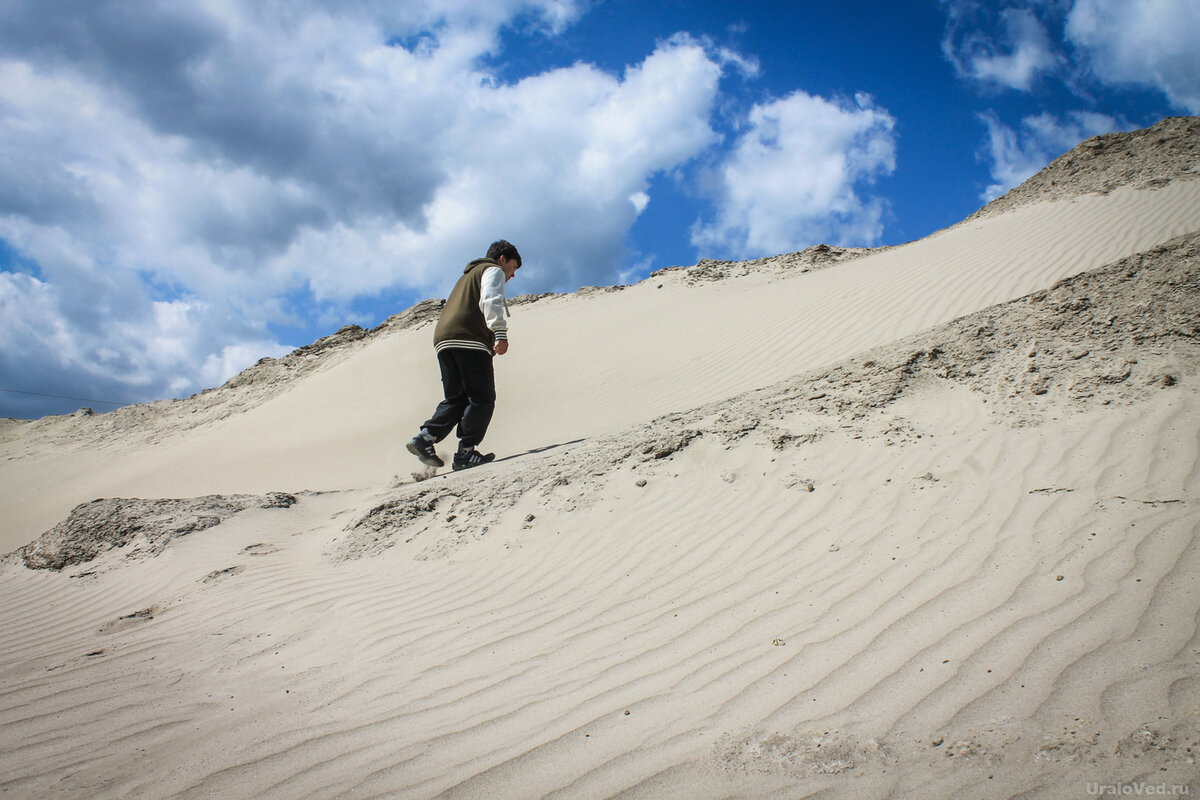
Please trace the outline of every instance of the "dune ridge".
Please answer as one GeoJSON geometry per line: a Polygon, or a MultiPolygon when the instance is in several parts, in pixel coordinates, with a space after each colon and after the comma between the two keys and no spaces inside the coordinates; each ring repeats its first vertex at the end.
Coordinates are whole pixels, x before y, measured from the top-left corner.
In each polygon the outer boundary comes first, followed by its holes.
{"type": "Polygon", "coordinates": [[[1090,193],[1107,193],[1119,187],[1159,188],[1175,180],[1194,180],[1200,173],[1200,117],[1168,117],[1149,128],[1127,132],[1117,132],[1090,137],[1052,162],[1029,179],[968,217],[968,221],[1009,211],[1013,209],[1047,200],[1057,201],[1090,193]]]}

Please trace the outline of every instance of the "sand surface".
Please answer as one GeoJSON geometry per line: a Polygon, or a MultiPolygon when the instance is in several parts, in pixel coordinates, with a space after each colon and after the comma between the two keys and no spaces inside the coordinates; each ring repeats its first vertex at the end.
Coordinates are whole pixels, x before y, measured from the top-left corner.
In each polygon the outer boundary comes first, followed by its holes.
{"type": "MultiPolygon", "coordinates": [[[[1094,190],[1090,182],[997,208],[912,244],[873,251],[823,250],[761,261],[664,270],[633,287],[527,299],[513,306],[511,353],[497,361],[499,406],[487,443],[499,460],[478,470],[429,476],[402,446],[439,398],[428,304],[372,332],[350,330],[279,362],[266,362],[215,393],[114,414],[61,417],[0,427],[3,550],[15,550],[0,566],[0,795],[16,797],[959,798],[1095,796],[1089,785],[1200,786],[1200,185],[1177,160],[1194,133],[1175,122],[1138,146],[1161,144],[1159,181],[1094,190]]],[[[1098,147],[1087,146],[1084,175],[1120,174],[1098,147]]]]}

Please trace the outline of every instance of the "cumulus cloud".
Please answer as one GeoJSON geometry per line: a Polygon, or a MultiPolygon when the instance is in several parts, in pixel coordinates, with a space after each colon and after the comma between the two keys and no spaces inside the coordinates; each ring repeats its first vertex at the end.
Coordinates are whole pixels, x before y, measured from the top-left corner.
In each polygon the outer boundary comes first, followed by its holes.
{"type": "Polygon", "coordinates": [[[1067,18],[1066,37],[1083,52],[1087,64],[1099,80],[1112,83],[1141,84],[1162,91],[1174,106],[1193,114],[1200,113],[1200,21],[1200,6],[1191,0],[1147,0],[1131,3],[1120,0],[1076,0],[1067,18]]]}
{"type": "MultiPolygon", "coordinates": [[[[202,386],[218,385],[263,355],[281,356],[286,350],[241,317],[194,299],[156,300],[149,297],[137,278],[120,272],[93,274],[82,268],[73,282],[50,283],[28,273],[0,271],[0,375],[4,375],[5,389],[32,390],[79,399],[68,407],[96,405],[97,410],[108,410],[108,403],[125,403],[196,390],[202,386]],[[238,341],[237,345],[227,344],[213,353],[213,342],[238,341]]],[[[6,393],[5,404],[9,414],[34,414],[46,404],[30,396],[6,393]]]]}
{"type": "Polygon", "coordinates": [[[984,83],[1028,92],[1040,76],[1053,72],[1061,66],[1062,59],[1037,12],[1044,10],[1039,6],[1007,7],[997,10],[990,6],[963,0],[943,0],[949,19],[943,43],[943,51],[960,75],[984,83]]]}
{"type": "Polygon", "coordinates": [[[1047,113],[1023,118],[1018,130],[1004,124],[993,111],[979,116],[987,128],[986,159],[989,163],[993,182],[981,194],[981,199],[989,201],[998,197],[1039,171],[1055,158],[1069,150],[1085,139],[1098,134],[1130,129],[1134,126],[1107,115],[1083,111],[1073,111],[1061,118],[1047,113]]]}
{"type": "Polygon", "coordinates": [[[798,91],[789,96],[752,107],[746,127],[725,160],[716,167],[710,180],[717,209],[714,219],[696,222],[691,240],[700,249],[728,256],[744,257],[792,251],[822,241],[860,245],[876,243],[882,232],[883,200],[860,196],[859,187],[895,169],[894,121],[887,111],[876,107],[870,97],[858,95],[853,102],[824,99],[798,91]]]}

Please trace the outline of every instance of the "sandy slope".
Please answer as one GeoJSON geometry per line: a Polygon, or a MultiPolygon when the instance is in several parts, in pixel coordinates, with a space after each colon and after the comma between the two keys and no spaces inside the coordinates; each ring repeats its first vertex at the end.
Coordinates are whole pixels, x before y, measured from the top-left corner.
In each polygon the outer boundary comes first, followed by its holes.
{"type": "Polygon", "coordinates": [[[237,414],[190,427],[164,425],[144,437],[98,442],[87,417],[8,429],[1,497],[13,547],[62,522],[53,534],[0,564],[0,795],[18,797],[746,797],[1086,797],[1092,784],[1142,781],[1200,789],[1200,322],[1200,181],[1176,181],[1162,187],[1022,206],[971,220],[921,241],[809,272],[764,267],[715,282],[678,269],[622,291],[549,298],[514,308],[514,351],[499,364],[502,402],[490,443],[504,458],[490,467],[412,482],[414,463],[395,446],[436,395],[426,327],[382,331],[237,414]],[[238,497],[102,503],[70,509],[97,496],[194,497],[211,491],[238,497]]]}
{"type": "MultiPolygon", "coordinates": [[[[770,273],[690,285],[683,273],[667,273],[620,292],[555,298],[514,309],[512,351],[497,364],[500,408],[486,445],[503,455],[576,441],[752,389],[985,307],[1019,297],[1069,275],[1099,266],[1200,227],[1200,181],[1187,181],[1151,191],[1121,191],[1033,207],[956,226],[919,241],[815,272],[789,276],[770,273]]],[[[74,505],[97,497],[130,496],[188,497],[202,494],[337,489],[382,485],[411,471],[402,445],[434,406],[441,393],[427,325],[375,338],[351,356],[303,378],[285,392],[245,412],[176,435],[160,430],[154,443],[111,439],[74,448],[69,428],[96,423],[92,420],[63,419],[64,436],[50,448],[18,438],[3,444],[0,478],[8,489],[1,498],[5,549],[23,544],[61,520],[74,505]]]]}

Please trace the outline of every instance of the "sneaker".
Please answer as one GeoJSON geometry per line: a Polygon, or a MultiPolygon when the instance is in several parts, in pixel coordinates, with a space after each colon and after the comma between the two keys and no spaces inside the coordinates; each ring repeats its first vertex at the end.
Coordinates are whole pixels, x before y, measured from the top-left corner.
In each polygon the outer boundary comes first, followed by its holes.
{"type": "Polygon", "coordinates": [[[437,454],[433,443],[424,438],[422,435],[417,435],[407,444],[406,449],[417,457],[420,461],[428,466],[435,467],[442,467],[446,464],[437,454]]]}
{"type": "Polygon", "coordinates": [[[460,450],[454,456],[452,466],[454,470],[460,470],[478,466],[489,463],[495,459],[495,453],[483,454],[474,449],[465,451],[460,450]]]}

